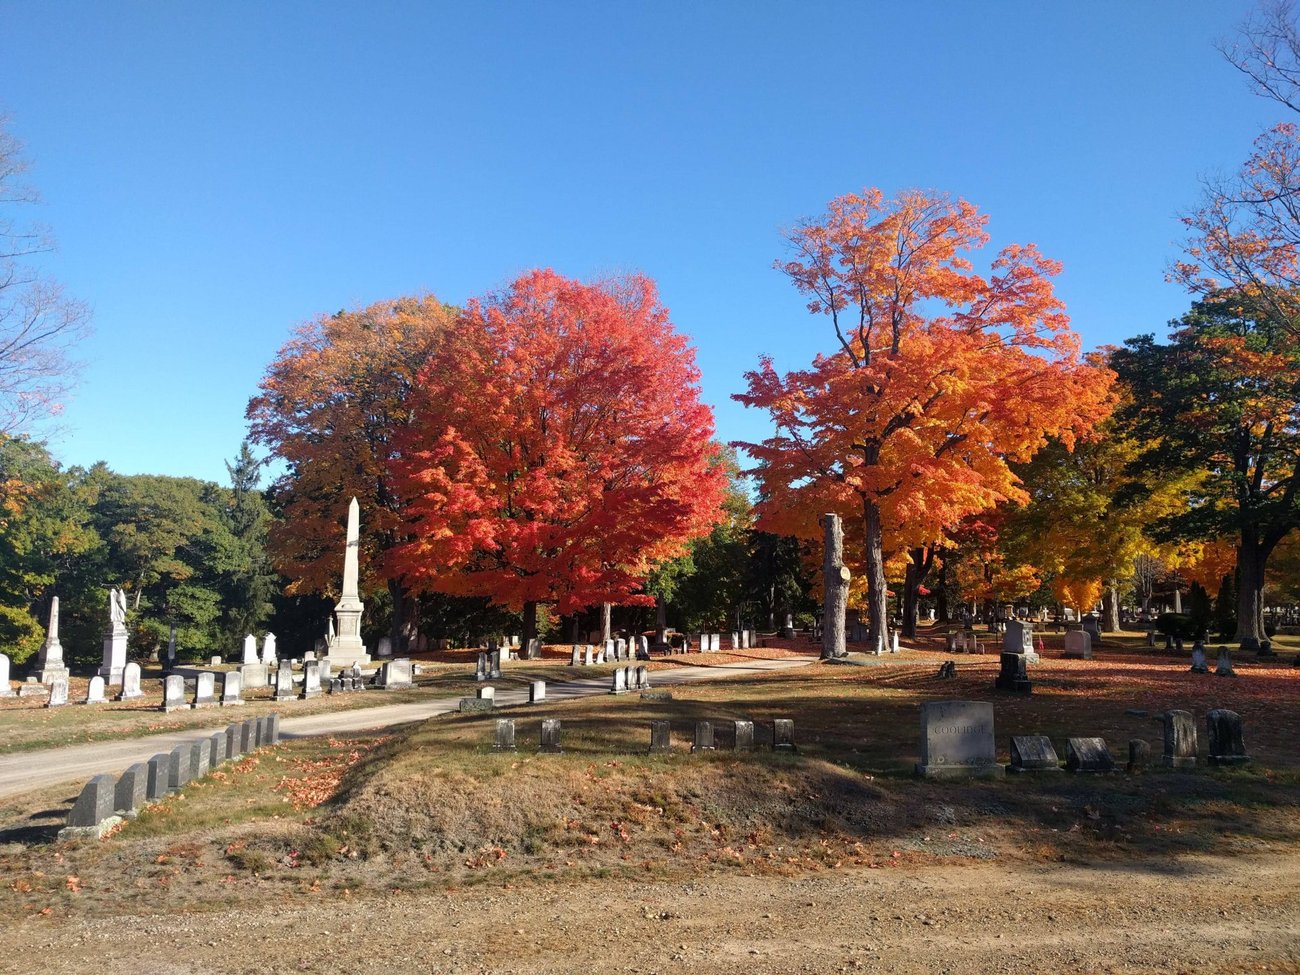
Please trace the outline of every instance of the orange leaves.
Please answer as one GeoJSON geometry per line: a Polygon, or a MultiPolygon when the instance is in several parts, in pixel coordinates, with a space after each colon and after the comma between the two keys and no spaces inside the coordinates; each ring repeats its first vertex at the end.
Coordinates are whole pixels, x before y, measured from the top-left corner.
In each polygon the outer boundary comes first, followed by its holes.
{"type": "Polygon", "coordinates": [[[803,224],[788,236],[797,258],[780,265],[798,289],[812,296],[811,309],[830,317],[840,349],[816,359],[811,368],[778,376],[767,359],[746,376],[749,389],[735,399],[769,411],[776,427],[774,436],[760,444],[743,444],[757,459],[765,498],[761,524],[774,530],[815,537],[818,514],[834,509],[852,521],[861,519],[864,503],[878,508],[888,550],[940,540],[968,515],[1025,496],[1006,462],[1028,458],[1051,436],[1069,439],[1099,423],[1111,410],[1110,372],[1079,361],[1079,344],[1049,280],[1061,267],[1030,245],[1010,245],[996,257],[986,278],[974,272],[968,255],[986,243],[985,219],[971,204],[909,191],[888,202],[877,189],[833,200],[824,217],[803,224]]]}

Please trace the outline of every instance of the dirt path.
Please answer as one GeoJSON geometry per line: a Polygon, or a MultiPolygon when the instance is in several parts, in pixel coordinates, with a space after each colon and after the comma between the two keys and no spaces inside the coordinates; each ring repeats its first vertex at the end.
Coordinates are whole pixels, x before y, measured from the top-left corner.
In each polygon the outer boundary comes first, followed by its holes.
{"type": "Polygon", "coordinates": [[[1300,971],[1300,864],[1294,856],[1088,866],[1013,863],[834,871],[785,879],[722,875],[686,882],[589,881],[567,885],[360,897],[327,893],[281,906],[269,900],[216,915],[159,915],[88,920],[17,919],[0,930],[0,972],[137,974],[310,972],[477,973],[744,973],[748,975],[837,972],[950,973],[1192,972],[1300,971]]]}
{"type": "MultiPolygon", "coordinates": [[[[25,752],[0,757],[0,798],[18,795],[101,773],[116,773],[133,764],[180,745],[208,737],[212,732],[242,718],[237,709],[213,710],[213,726],[142,737],[25,752]]],[[[281,726],[283,736],[297,737],[369,730],[418,721],[455,710],[460,697],[432,697],[427,701],[313,715],[299,718],[284,716],[281,726]]],[[[802,666],[815,662],[813,656],[710,665],[698,665],[654,672],[653,683],[659,686],[738,676],[802,666]]],[[[547,685],[548,698],[560,700],[606,693],[611,685],[608,676],[547,685]]],[[[500,690],[496,699],[498,706],[513,706],[527,703],[526,690],[500,690]]]]}

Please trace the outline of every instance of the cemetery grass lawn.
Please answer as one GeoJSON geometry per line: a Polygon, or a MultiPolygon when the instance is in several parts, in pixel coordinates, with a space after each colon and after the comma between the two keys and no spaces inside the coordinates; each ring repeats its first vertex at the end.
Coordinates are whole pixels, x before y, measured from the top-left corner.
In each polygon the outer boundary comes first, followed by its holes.
{"type": "MultiPolygon", "coordinates": [[[[252,892],[279,897],[468,889],[473,887],[585,881],[664,882],[708,875],[795,877],[829,871],[989,863],[1012,865],[1174,863],[1189,857],[1294,856],[1300,851],[1300,739],[1292,716],[1300,674],[1283,667],[1258,668],[1235,680],[1190,675],[1164,660],[1117,652],[1093,661],[1043,660],[1031,697],[992,694],[995,658],[958,657],[958,678],[940,682],[930,666],[847,667],[818,664],[797,670],[676,687],[669,702],[611,695],[503,709],[496,715],[446,715],[378,737],[294,740],[224,768],[135,820],[101,843],[2,847],[0,899],[11,915],[121,913],[147,909],[163,891],[177,910],[219,910],[252,892]],[[994,700],[1001,762],[1011,734],[1048,734],[1063,755],[1066,736],[1104,736],[1121,762],[1130,736],[1150,740],[1158,765],[1143,775],[1018,777],[982,783],[921,782],[911,776],[918,757],[919,703],[938,698],[994,700]],[[1205,756],[1204,710],[1222,705],[1241,712],[1253,764],[1243,769],[1177,772],[1160,769],[1159,711],[1176,706],[1194,711],[1205,756]],[[764,750],[774,717],[794,717],[798,755],[764,750]],[[542,717],[561,718],[564,755],[536,754],[542,717]],[[491,749],[495,716],[516,718],[518,751],[497,753],[491,749]],[[698,720],[713,720],[719,751],[689,755],[690,733],[698,720]],[[673,753],[647,755],[650,720],[672,722],[673,753]],[[755,752],[732,753],[730,721],[755,720],[755,752]]],[[[74,796],[67,795],[21,830],[0,831],[0,839],[30,843],[50,830],[74,796]]]]}

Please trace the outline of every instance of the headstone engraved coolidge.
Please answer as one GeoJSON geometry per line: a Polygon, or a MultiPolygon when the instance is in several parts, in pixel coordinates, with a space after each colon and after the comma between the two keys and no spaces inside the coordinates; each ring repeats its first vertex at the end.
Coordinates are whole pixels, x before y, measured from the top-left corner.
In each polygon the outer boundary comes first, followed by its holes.
{"type": "Polygon", "coordinates": [[[929,778],[998,777],[1003,775],[1003,767],[996,762],[993,705],[985,702],[941,701],[925,703],[921,708],[921,761],[916,767],[916,775],[929,778]]]}

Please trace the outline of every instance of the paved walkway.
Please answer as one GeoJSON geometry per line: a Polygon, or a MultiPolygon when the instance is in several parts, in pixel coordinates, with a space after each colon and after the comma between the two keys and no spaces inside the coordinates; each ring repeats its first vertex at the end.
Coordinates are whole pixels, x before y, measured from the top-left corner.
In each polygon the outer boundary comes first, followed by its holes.
{"type": "MultiPolygon", "coordinates": [[[[0,757],[0,799],[74,780],[83,781],[98,773],[114,773],[182,744],[206,738],[230,722],[225,722],[206,728],[20,753],[0,757]]],[[[460,696],[431,698],[427,701],[389,705],[294,718],[282,712],[281,737],[290,738],[371,730],[418,721],[457,710],[460,696]]],[[[816,658],[802,657],[702,666],[687,666],[652,673],[653,686],[658,687],[786,669],[814,663],[816,658]]],[[[547,685],[547,701],[571,699],[608,692],[611,681],[609,675],[547,685]]],[[[497,690],[496,702],[499,708],[528,703],[527,689],[497,690]]],[[[228,710],[216,713],[233,718],[228,710]]]]}

